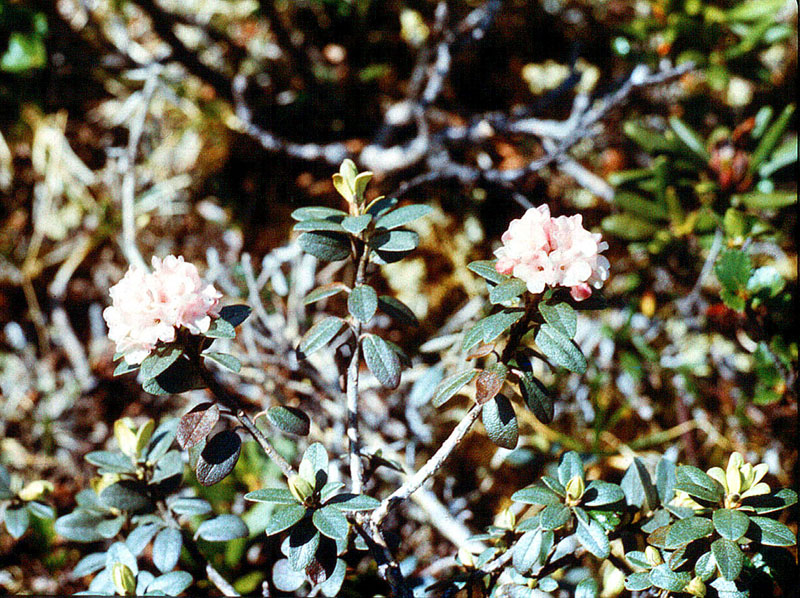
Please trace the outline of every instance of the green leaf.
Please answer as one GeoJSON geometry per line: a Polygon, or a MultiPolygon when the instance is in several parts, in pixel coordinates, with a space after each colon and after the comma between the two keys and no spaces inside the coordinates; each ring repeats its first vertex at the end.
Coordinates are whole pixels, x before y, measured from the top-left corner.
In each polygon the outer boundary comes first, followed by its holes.
{"type": "Polygon", "coordinates": [[[565,487],[570,480],[577,476],[584,479],[584,471],[582,459],[576,451],[569,451],[562,455],[559,462],[558,469],[558,482],[565,487]]]}
{"type": "Polygon", "coordinates": [[[212,512],[212,508],[209,502],[204,499],[192,497],[179,497],[169,502],[169,508],[175,513],[179,515],[192,516],[205,515],[212,512]]]}
{"type": "Polygon", "coordinates": [[[723,487],[715,480],[699,469],[693,466],[684,465],[680,466],[676,469],[676,478],[675,489],[683,491],[693,497],[713,503],[718,503],[722,500],[724,493],[723,487]]]}
{"type": "Polygon", "coordinates": [[[513,547],[512,563],[514,568],[518,572],[523,575],[530,572],[534,566],[543,562],[553,543],[553,533],[542,530],[535,530],[524,533],[517,541],[513,547]]]}
{"type": "Polygon", "coordinates": [[[416,232],[403,229],[399,229],[376,234],[368,240],[370,246],[385,262],[390,263],[397,261],[415,249],[419,243],[419,236],[416,232]]]}
{"type": "Polygon", "coordinates": [[[766,179],[779,170],[798,161],[798,139],[797,135],[792,135],[774,151],[769,161],[763,163],[758,169],[758,174],[762,179],[766,179]]]}
{"type": "Polygon", "coordinates": [[[527,406],[542,423],[547,424],[552,422],[554,415],[554,402],[544,385],[529,372],[525,371],[520,379],[520,391],[527,406]]]}
{"type": "Polygon", "coordinates": [[[587,362],[585,357],[575,343],[553,326],[549,324],[542,324],[535,337],[535,342],[542,352],[552,364],[564,367],[571,371],[581,374],[585,372],[587,367],[587,362]]]}
{"type": "Polygon", "coordinates": [[[159,484],[171,478],[177,478],[172,481],[179,481],[182,476],[184,467],[180,451],[174,450],[167,453],[157,462],[152,477],[149,482],[151,485],[155,484],[159,484]]]}
{"type": "Polygon", "coordinates": [[[341,226],[348,232],[354,235],[358,235],[366,229],[372,221],[372,215],[367,214],[356,216],[350,216],[342,220],[341,226]]]}
{"type": "Polygon", "coordinates": [[[346,285],[338,282],[334,282],[315,289],[306,295],[303,301],[304,305],[308,305],[347,290],[346,285]]]}
{"type": "Polygon", "coordinates": [[[348,309],[351,315],[361,322],[366,324],[374,315],[378,306],[378,297],[375,291],[371,286],[362,284],[355,287],[350,294],[348,298],[348,309]]]}
{"type": "Polygon", "coordinates": [[[306,576],[304,571],[295,571],[289,563],[288,559],[280,559],[274,565],[272,569],[272,579],[277,589],[283,592],[294,592],[302,586],[306,580],[306,576]]]}
{"type": "Polygon", "coordinates": [[[714,268],[716,275],[724,289],[734,293],[742,289],[746,289],[749,280],[752,274],[752,265],[751,260],[748,254],[741,250],[729,249],[721,255],[714,268]]]}
{"type": "Polygon", "coordinates": [[[766,517],[756,516],[750,516],[749,520],[752,524],[753,531],[748,532],[748,537],[763,545],[772,546],[785,546],[790,547],[797,544],[797,539],[792,530],[782,523],[766,517]]]}
{"type": "Polygon", "coordinates": [[[181,417],[178,424],[176,438],[179,445],[182,449],[186,450],[198,444],[204,440],[214,427],[219,419],[219,406],[215,403],[203,403],[198,405],[181,417]]]}
{"type": "Polygon", "coordinates": [[[204,351],[201,356],[208,358],[221,365],[227,369],[237,373],[241,370],[241,362],[235,356],[225,353],[213,351],[204,351]]]}
{"type": "Polygon", "coordinates": [[[94,451],[85,455],[85,460],[91,464],[99,467],[102,473],[130,473],[135,471],[135,466],[128,456],[118,452],[104,451],[94,451]]]}
{"type": "Polygon", "coordinates": [[[518,442],[519,433],[517,419],[510,401],[503,395],[498,395],[484,404],[482,410],[482,420],[488,436],[497,446],[508,449],[514,449],[518,442]]]}
{"type": "Polygon", "coordinates": [[[567,524],[570,520],[572,516],[571,510],[563,504],[547,505],[539,514],[539,523],[542,528],[546,530],[555,530],[567,524]]]}
{"type": "Polygon", "coordinates": [[[318,585],[323,595],[329,598],[335,598],[341,595],[340,589],[345,579],[347,570],[347,566],[344,560],[340,559],[337,559],[334,569],[328,576],[326,580],[318,585]]]}
{"type": "Polygon", "coordinates": [[[742,501],[743,508],[753,511],[760,515],[773,512],[784,509],[797,503],[798,497],[796,492],[788,488],[783,488],[771,494],[753,496],[744,498],[742,501]]]}
{"type": "Polygon", "coordinates": [[[231,323],[221,317],[213,319],[208,331],[203,335],[209,338],[235,338],[235,328],[231,323]]]}
{"type": "Polygon", "coordinates": [[[307,436],[310,430],[310,420],[307,414],[298,408],[286,406],[273,406],[267,410],[266,417],[271,424],[283,432],[294,435],[301,436],[307,436]]]}
{"type": "Polygon", "coordinates": [[[378,299],[378,305],[379,309],[391,317],[405,324],[415,327],[419,327],[419,321],[411,309],[401,301],[391,296],[385,295],[381,295],[378,299]]]}
{"type": "Polygon", "coordinates": [[[632,241],[637,241],[650,240],[660,228],[656,225],[626,212],[621,214],[613,214],[604,218],[601,223],[602,229],[607,233],[625,240],[632,241]]]}
{"type": "Polygon", "coordinates": [[[399,201],[395,198],[389,198],[381,196],[367,204],[366,212],[376,218],[378,218],[394,207],[399,201]]]}
{"type": "Polygon", "coordinates": [[[248,501],[270,503],[284,505],[289,505],[298,504],[297,500],[288,489],[280,488],[263,488],[258,490],[252,491],[244,495],[244,499],[248,501]]]}
{"type": "Polygon", "coordinates": [[[511,499],[516,502],[527,504],[544,505],[546,506],[563,504],[563,498],[548,488],[539,485],[535,485],[530,487],[522,489],[512,494],[511,499]]]}
{"type": "Polygon", "coordinates": [[[28,529],[30,519],[28,510],[23,507],[21,508],[6,508],[4,515],[5,526],[9,534],[13,539],[19,539],[28,529]]]}
{"type": "Polygon", "coordinates": [[[598,480],[594,480],[589,482],[582,498],[582,506],[595,508],[623,502],[625,499],[625,495],[622,489],[618,485],[598,480]]]}
{"type": "Polygon", "coordinates": [[[71,513],[58,518],[55,523],[55,530],[57,534],[69,540],[80,542],[93,542],[112,537],[118,533],[125,519],[124,515],[111,520],[104,521],[102,517],[82,509],[78,509],[71,513]]]}
{"type": "Polygon", "coordinates": [[[391,389],[397,388],[400,382],[401,372],[400,361],[397,355],[387,343],[383,339],[376,335],[370,334],[366,334],[361,341],[361,345],[364,355],[365,362],[370,370],[384,387],[391,389]]]}
{"type": "Polygon", "coordinates": [[[716,571],[716,562],[711,552],[709,551],[700,556],[695,563],[694,570],[695,574],[704,582],[709,580],[713,576],[716,571]]]}
{"type": "Polygon", "coordinates": [[[117,376],[125,374],[135,370],[139,369],[140,365],[138,364],[129,364],[123,359],[116,367],[113,373],[113,376],[117,376]]]}
{"type": "Polygon", "coordinates": [[[633,461],[627,470],[621,481],[621,487],[625,495],[626,500],[629,505],[644,509],[646,511],[652,511],[656,509],[659,503],[657,490],[652,481],[651,477],[644,464],[638,457],[634,457],[633,461]]]}
{"type": "Polygon", "coordinates": [[[770,209],[777,209],[796,204],[798,199],[797,191],[775,191],[770,193],[754,192],[739,194],[732,196],[731,201],[734,205],[743,205],[753,210],[770,209]]]}
{"type": "Polygon", "coordinates": [[[679,520],[670,526],[666,536],[666,549],[674,549],[684,546],[696,540],[710,536],[714,530],[714,526],[710,520],[702,517],[690,517],[688,518],[679,520]]]}
{"type": "Polygon", "coordinates": [[[31,501],[25,504],[30,514],[40,519],[49,520],[54,520],[56,515],[55,509],[51,505],[36,501],[31,501]]]}
{"type": "Polygon", "coordinates": [[[581,581],[576,587],[574,598],[598,598],[599,594],[599,590],[597,582],[593,578],[588,578],[581,581]]]}
{"type": "Polygon", "coordinates": [[[414,204],[398,208],[384,215],[378,219],[375,227],[390,230],[403,226],[417,219],[428,215],[433,211],[433,207],[422,204],[414,204]]]}
{"type": "Polygon", "coordinates": [[[248,527],[241,518],[236,515],[228,514],[222,514],[213,519],[207,520],[200,524],[194,536],[212,542],[224,542],[235,539],[248,537],[249,533],[248,527]]]}
{"type": "Polygon", "coordinates": [[[181,345],[170,344],[161,346],[155,350],[141,363],[140,370],[143,378],[148,379],[153,378],[165,371],[171,365],[185,352],[181,345]]]}
{"type": "Polygon", "coordinates": [[[293,230],[297,232],[324,232],[343,233],[347,232],[344,227],[340,223],[329,220],[305,220],[294,225],[293,230]]]}
{"type": "Polygon", "coordinates": [[[630,215],[648,222],[655,220],[662,221],[669,221],[669,214],[667,208],[663,203],[646,199],[640,195],[629,191],[616,191],[614,195],[614,202],[621,210],[630,215]]]}
{"type": "Polygon", "coordinates": [[[610,553],[610,543],[606,534],[601,525],[591,518],[587,524],[579,519],[576,529],[575,535],[579,542],[591,553],[598,558],[607,558],[610,553]]]}
{"type": "Polygon", "coordinates": [[[738,578],[744,564],[744,554],[736,543],[724,538],[720,538],[712,543],[711,550],[716,561],[720,573],[725,580],[732,581],[738,578]]]}
{"type": "Polygon", "coordinates": [[[493,305],[503,303],[520,296],[527,290],[526,283],[520,279],[516,278],[511,278],[500,283],[492,288],[489,293],[489,297],[490,301],[493,305]]]}
{"type": "Polygon", "coordinates": [[[287,556],[291,567],[296,570],[301,571],[305,569],[314,559],[320,543],[320,533],[306,520],[302,523],[294,526],[289,534],[287,556]]]}
{"type": "Polygon", "coordinates": [[[206,386],[196,366],[187,359],[182,358],[177,360],[169,367],[164,371],[155,377],[145,380],[142,387],[145,392],[156,395],[178,394],[194,389],[205,388],[206,386]]]}
{"type": "Polygon", "coordinates": [[[298,238],[298,242],[303,251],[312,255],[323,261],[337,261],[346,259],[351,255],[351,250],[348,235],[331,232],[304,232],[298,238]]]}
{"type": "Polygon", "coordinates": [[[180,530],[168,527],[159,532],[154,541],[152,551],[152,556],[153,562],[157,569],[163,573],[172,570],[178,561],[183,543],[183,539],[180,530]]]}
{"type": "Polygon", "coordinates": [[[652,569],[649,573],[649,578],[651,583],[658,588],[674,592],[681,592],[692,579],[691,573],[687,572],[677,572],[673,571],[665,564],[660,564],[652,569]]]}
{"type": "Polygon", "coordinates": [[[321,206],[311,206],[297,209],[292,212],[291,218],[297,221],[329,219],[340,222],[343,219],[349,215],[345,212],[337,209],[321,206]]]}
{"type": "Polygon", "coordinates": [[[147,587],[145,593],[161,592],[165,595],[170,596],[177,596],[183,593],[191,584],[193,580],[190,573],[183,571],[172,571],[155,578],[147,587]]]}
{"type": "Polygon", "coordinates": [[[510,279],[509,276],[497,272],[495,265],[496,265],[497,260],[481,260],[479,261],[474,261],[468,264],[467,268],[490,282],[495,284],[499,284],[510,279]]]}
{"type": "Polygon", "coordinates": [[[457,373],[446,378],[438,385],[434,394],[431,400],[431,404],[436,408],[440,407],[454,396],[467,384],[476,378],[479,373],[478,369],[471,369],[457,373]]]}
{"type": "Polygon", "coordinates": [[[748,172],[752,173],[756,171],[761,164],[771,155],[789,125],[795,109],[794,104],[788,104],[774,122],[770,126],[764,134],[756,148],[751,155],[748,168],[748,172]]]}
{"type": "Polygon", "coordinates": [[[701,137],[686,123],[676,116],[672,116],[669,120],[670,126],[675,133],[679,140],[699,158],[705,163],[708,163],[710,156],[701,137]]]}
{"type": "Polygon", "coordinates": [[[646,590],[652,586],[648,570],[643,572],[635,572],[626,577],[624,584],[625,589],[632,591],[642,591],[646,590]]]}
{"type": "Polygon", "coordinates": [[[331,316],[322,320],[313,326],[304,334],[299,345],[298,350],[301,354],[300,358],[306,358],[329,343],[341,330],[345,326],[345,322],[340,318],[331,316]]]}
{"type": "Polygon", "coordinates": [[[540,303],[539,310],[546,322],[571,340],[577,332],[577,315],[574,309],[566,303],[560,303],[554,306],[549,305],[545,303],[540,303]]]}
{"type": "Polygon", "coordinates": [[[372,497],[364,495],[344,494],[333,496],[327,503],[342,511],[365,511],[372,510],[381,505],[380,501],[372,497]]]}
{"type": "Polygon", "coordinates": [[[103,552],[99,552],[90,554],[84,557],[77,563],[70,575],[75,579],[89,575],[105,568],[106,560],[106,554],[103,552]]]}
{"type": "Polygon", "coordinates": [[[736,4],[726,12],[726,20],[731,21],[758,21],[766,17],[772,18],[785,4],[784,0],[747,0],[747,1],[736,4]]]}
{"type": "Polygon", "coordinates": [[[749,526],[749,520],[747,516],[740,511],[731,509],[719,509],[714,511],[713,516],[713,525],[716,530],[722,537],[735,542],[744,536],[749,526]]]}
{"type": "Polygon", "coordinates": [[[235,305],[229,305],[225,306],[220,309],[220,318],[229,323],[231,326],[236,327],[245,321],[251,314],[252,310],[249,306],[242,304],[237,304],[235,305]]]}
{"type": "Polygon", "coordinates": [[[303,506],[295,503],[275,510],[267,522],[265,529],[266,536],[270,536],[279,533],[293,526],[303,518],[307,509],[303,506]]]}
{"type": "Polygon", "coordinates": [[[347,536],[349,525],[346,518],[338,508],[328,505],[314,511],[312,518],[314,526],[324,535],[332,539],[337,540],[345,539],[347,536]]]}
{"type": "Polygon", "coordinates": [[[237,462],[241,451],[241,440],[238,434],[232,430],[223,430],[208,440],[199,457],[195,468],[197,480],[202,486],[210,486],[215,484],[231,473],[237,462]]]}
{"type": "Polygon", "coordinates": [[[503,311],[486,317],[478,321],[470,330],[466,332],[463,339],[462,350],[469,351],[480,343],[488,344],[494,340],[504,332],[509,329],[512,325],[522,318],[525,312],[519,311],[503,311]]]}
{"type": "Polygon", "coordinates": [[[135,482],[125,480],[111,485],[102,490],[99,496],[100,502],[108,508],[113,508],[136,513],[149,511],[152,507],[152,503],[146,495],[146,490],[135,482]]]}

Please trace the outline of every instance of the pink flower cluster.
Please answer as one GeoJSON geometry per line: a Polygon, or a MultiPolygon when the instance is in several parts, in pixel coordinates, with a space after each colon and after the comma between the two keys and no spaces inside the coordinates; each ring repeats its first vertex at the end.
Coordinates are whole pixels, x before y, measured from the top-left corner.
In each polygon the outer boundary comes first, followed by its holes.
{"type": "Polygon", "coordinates": [[[127,364],[140,364],[160,342],[175,341],[177,328],[183,327],[193,334],[200,334],[208,331],[212,317],[218,316],[217,308],[221,295],[213,285],[203,283],[195,266],[184,261],[183,257],[170,255],[162,260],[156,257],[152,258],[153,273],[132,265],[122,279],[110,289],[112,304],[104,310],[103,316],[109,328],[109,337],[116,345],[117,352],[122,353],[127,364]]]}
{"type": "Polygon", "coordinates": [[[523,280],[531,293],[540,293],[547,287],[568,287],[573,298],[579,302],[592,295],[592,289],[599,289],[608,277],[610,265],[608,259],[600,254],[609,247],[601,238],[600,234],[590,232],[582,226],[582,215],[551,217],[548,205],[543,205],[536,208],[530,208],[522,217],[511,222],[508,229],[501,237],[503,244],[495,253],[498,258],[495,269],[502,274],[512,275],[523,280]]]}

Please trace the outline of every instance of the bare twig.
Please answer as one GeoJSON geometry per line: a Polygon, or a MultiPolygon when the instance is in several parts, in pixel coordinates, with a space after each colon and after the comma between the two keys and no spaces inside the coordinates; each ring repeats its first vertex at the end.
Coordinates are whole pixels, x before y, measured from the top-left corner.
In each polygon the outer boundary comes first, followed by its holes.
{"type": "Polygon", "coordinates": [[[434,475],[468,432],[481,413],[481,406],[476,404],[468,412],[464,418],[452,431],[450,435],[426,464],[400,487],[382,501],[380,506],[372,513],[372,522],[377,525],[384,519],[393,505],[406,499],[423,485],[428,479],[434,475]]]}

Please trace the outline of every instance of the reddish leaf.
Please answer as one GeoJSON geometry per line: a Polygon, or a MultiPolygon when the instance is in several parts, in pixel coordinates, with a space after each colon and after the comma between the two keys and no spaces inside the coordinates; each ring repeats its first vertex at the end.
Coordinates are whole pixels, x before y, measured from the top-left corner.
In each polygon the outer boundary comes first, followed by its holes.
{"type": "Polygon", "coordinates": [[[181,417],[177,430],[177,443],[185,450],[200,443],[211,431],[219,419],[219,407],[214,403],[203,403],[198,405],[181,417]]]}

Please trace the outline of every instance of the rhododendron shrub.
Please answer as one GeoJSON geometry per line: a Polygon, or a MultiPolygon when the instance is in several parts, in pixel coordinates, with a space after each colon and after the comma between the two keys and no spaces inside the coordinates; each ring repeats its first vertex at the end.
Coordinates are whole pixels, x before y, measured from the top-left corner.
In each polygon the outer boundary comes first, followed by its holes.
{"type": "MultiPolygon", "coordinates": [[[[257,413],[271,426],[269,434],[250,415],[251,398],[238,388],[238,379],[215,368],[241,371],[239,358],[215,349],[219,338],[235,351],[236,330],[252,311],[246,304],[222,305],[224,297],[181,257],[153,258],[151,272],[132,266],[111,292],[111,306],[103,313],[121,361],[117,374],[138,369],[144,391],[162,395],[206,388],[210,395],[177,420],[137,425],[122,419],[113,427],[119,450],[88,453],[100,476],[79,497],[76,511],[57,520],[56,532],[74,541],[105,542],[105,550],[88,555],[77,565],[75,576],[93,575],[90,593],[181,593],[193,584],[193,575],[179,570],[184,547],[196,569],[206,558],[197,538],[218,543],[249,536],[248,524],[264,531],[253,542],[276,548],[264,590],[333,596],[365,587],[357,571],[367,558],[382,581],[376,592],[410,598],[422,587],[434,594],[532,598],[557,591],[587,598],[599,597],[601,587],[589,571],[604,571],[605,586],[639,595],[746,596],[753,584],[785,583],[779,572],[797,538],[776,515],[798,501],[794,490],[772,488],[764,481],[768,469],[733,452],[727,467],[705,471],[664,458],[647,462],[629,447],[616,457],[625,469],[610,479],[598,479],[596,461],[567,450],[529,486],[512,493],[508,506],[482,534],[455,542],[453,564],[432,583],[425,573],[399,566],[406,547],[393,541],[399,511],[439,470],[481,419],[485,436],[500,449],[515,450],[532,428],[519,418],[526,409],[544,426],[556,426],[557,391],[547,370],[582,377],[591,364],[576,341],[580,319],[590,320],[603,305],[602,288],[611,270],[602,236],[585,229],[580,214],[552,217],[547,205],[532,208],[510,223],[494,260],[471,261],[467,268],[485,281],[485,302],[480,314],[465,326],[453,359],[427,367],[411,386],[402,382],[411,358],[386,334],[389,326],[415,327],[420,324],[410,307],[391,294],[380,294],[382,266],[399,261],[414,251],[421,240],[412,223],[429,215],[433,208],[365,194],[372,176],[347,159],[332,179],[343,207],[304,207],[293,211],[298,247],[321,262],[342,262],[341,280],[310,290],[302,302],[312,310],[323,300],[332,308],[307,319],[303,335],[291,346],[248,282],[249,299],[258,307],[258,323],[245,323],[279,352],[290,353],[291,376],[300,375],[329,400],[319,402],[317,427],[305,408],[279,402],[257,413]],[[467,406],[430,458],[407,472],[367,438],[361,414],[367,370],[384,389],[445,409],[467,396],[467,406]],[[201,486],[214,486],[232,473],[242,453],[242,433],[249,435],[283,475],[280,484],[247,472],[252,489],[233,504],[260,505],[243,518],[229,512],[213,517],[210,503],[181,490],[184,462],[178,443],[201,486]],[[306,446],[301,455],[278,449],[285,435],[306,446]],[[339,386],[331,388],[322,374],[325,368],[337,368],[339,386]],[[383,478],[375,472],[389,467],[405,475],[383,478]],[[345,433],[318,433],[328,425],[345,433]],[[158,576],[139,564],[152,562],[158,576]]],[[[234,590],[208,560],[203,571],[217,588],[230,595],[234,590]]]]}

